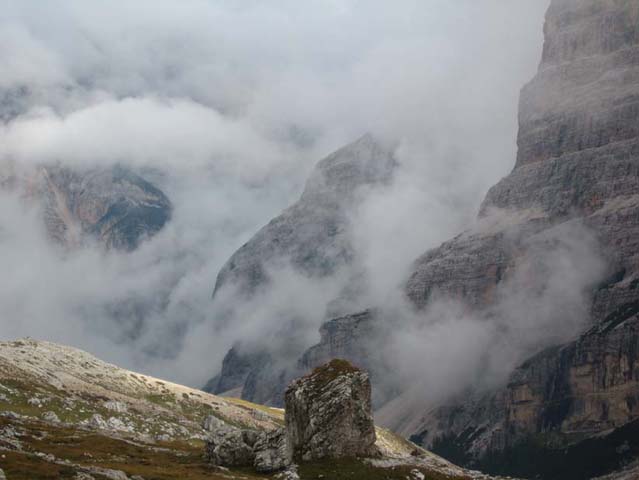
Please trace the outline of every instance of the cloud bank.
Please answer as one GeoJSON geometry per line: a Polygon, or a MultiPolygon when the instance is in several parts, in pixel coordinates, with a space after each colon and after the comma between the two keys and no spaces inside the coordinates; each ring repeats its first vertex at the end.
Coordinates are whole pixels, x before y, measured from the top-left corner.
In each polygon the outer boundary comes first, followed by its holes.
{"type": "Polygon", "coordinates": [[[77,345],[119,364],[197,386],[216,370],[229,345],[238,338],[276,341],[272,333],[281,331],[282,308],[304,318],[303,343],[315,340],[329,284],[319,287],[286,271],[269,301],[243,307],[241,319],[228,327],[210,300],[216,274],[225,260],[262,225],[297,198],[315,161],[367,131],[399,145],[397,156],[401,166],[392,188],[372,193],[353,217],[355,244],[361,252],[371,290],[378,299],[398,289],[413,258],[469,224],[486,189],[514,165],[518,91],[536,69],[541,48],[543,15],[548,2],[532,0],[404,0],[392,3],[379,0],[329,0],[258,2],[250,0],[116,1],[105,4],[75,0],[54,2],[0,0],[0,165],[18,170],[57,160],[71,166],[124,164],[147,174],[171,199],[175,208],[171,224],[133,253],[103,252],[93,248],[64,253],[47,242],[36,206],[26,206],[15,194],[3,193],[0,206],[0,335],[5,338],[29,335],[77,345]]]}

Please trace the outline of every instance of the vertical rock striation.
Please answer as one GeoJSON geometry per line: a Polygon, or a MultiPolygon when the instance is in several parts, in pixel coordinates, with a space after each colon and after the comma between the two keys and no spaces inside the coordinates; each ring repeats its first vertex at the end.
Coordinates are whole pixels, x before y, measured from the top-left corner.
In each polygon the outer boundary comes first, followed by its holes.
{"type": "Polygon", "coordinates": [[[611,265],[610,276],[591,293],[591,323],[595,325],[571,343],[545,351],[529,359],[516,370],[503,390],[458,402],[427,412],[417,436],[429,445],[440,438],[440,446],[475,459],[516,447],[533,438],[544,448],[571,445],[622,427],[638,418],[639,374],[636,365],[639,358],[639,261],[639,2],[620,0],[553,0],[546,17],[544,53],[537,75],[521,92],[517,161],[513,172],[491,189],[482,205],[478,227],[419,258],[406,286],[407,296],[419,307],[427,306],[435,294],[455,298],[475,310],[488,309],[495,300],[494,292],[516,267],[525,238],[577,219],[597,234],[611,265]]]}
{"type": "Polygon", "coordinates": [[[170,219],[172,208],[171,203],[164,193],[152,184],[123,166],[84,168],[71,168],[60,165],[44,165],[17,179],[10,170],[4,183],[4,187],[21,189],[26,197],[42,204],[46,229],[52,239],[67,247],[79,246],[87,242],[96,242],[109,249],[132,251],[144,240],[157,234],[170,219]]]}
{"type": "Polygon", "coordinates": [[[375,446],[376,436],[371,407],[371,387],[368,374],[354,367],[344,360],[335,360],[314,370],[311,374],[292,383],[287,390],[285,396],[287,441],[293,458],[305,461],[328,459],[377,456],[378,452],[375,446]]]}
{"type": "MultiPolygon", "coordinates": [[[[370,135],[366,135],[355,142],[340,149],[318,163],[311,175],[299,200],[264,227],[234,254],[219,272],[213,295],[215,302],[222,290],[232,291],[234,301],[250,300],[256,293],[267,291],[270,283],[268,267],[289,266],[302,275],[312,278],[328,277],[341,269],[348,270],[347,274],[357,277],[355,254],[349,235],[349,218],[365,193],[365,189],[390,183],[396,163],[393,154],[370,135]]],[[[293,360],[287,369],[270,361],[270,353],[243,348],[239,344],[229,351],[224,361],[221,374],[209,381],[205,389],[212,392],[240,391],[243,398],[259,403],[282,404],[284,391],[288,382],[300,373],[293,360]]],[[[326,308],[332,315],[348,309],[357,293],[344,291],[326,308]]],[[[286,332],[294,337],[294,331],[286,332]]]]}

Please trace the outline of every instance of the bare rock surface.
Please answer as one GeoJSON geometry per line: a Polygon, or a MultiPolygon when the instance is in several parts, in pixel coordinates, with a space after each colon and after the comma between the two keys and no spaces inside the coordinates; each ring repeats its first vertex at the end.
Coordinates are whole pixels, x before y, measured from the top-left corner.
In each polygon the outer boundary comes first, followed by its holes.
{"type": "MultiPolygon", "coordinates": [[[[636,2],[588,0],[553,0],[546,16],[544,54],[536,77],[522,90],[519,117],[518,155],[514,171],[490,190],[482,206],[478,226],[420,257],[406,286],[406,294],[418,308],[426,307],[436,295],[453,298],[477,312],[490,307],[500,286],[516,268],[528,239],[576,219],[596,234],[610,265],[610,275],[590,295],[590,324],[577,340],[544,351],[523,363],[500,391],[450,400],[438,408],[415,413],[422,425],[411,432],[427,446],[440,439],[441,451],[457,451],[457,460],[468,461],[522,447],[522,442],[536,441],[548,448],[581,444],[584,448],[602,435],[621,430],[638,418],[639,376],[637,372],[639,283],[639,131],[637,127],[639,88],[639,6],[636,2]]],[[[612,455],[607,466],[613,468],[626,457],[612,455]]]]}
{"type": "Polygon", "coordinates": [[[108,249],[133,250],[144,240],[157,234],[170,219],[172,211],[171,202],[163,192],[154,185],[129,169],[119,165],[93,168],[72,167],[59,164],[40,166],[17,174],[4,165],[0,174],[4,179],[4,186],[18,188],[24,197],[41,204],[46,229],[52,239],[67,247],[75,247],[88,242],[97,242],[108,249]]]}
{"type": "MultiPolygon", "coordinates": [[[[266,290],[270,282],[269,269],[289,266],[302,275],[314,278],[324,278],[343,268],[351,269],[354,277],[358,274],[353,247],[349,235],[349,218],[367,188],[386,185],[391,182],[396,162],[392,152],[369,134],[340,149],[319,162],[310,176],[300,199],[271,221],[234,253],[218,274],[213,295],[215,301],[223,301],[222,290],[234,292],[233,302],[249,299],[258,292],[266,290]]],[[[207,384],[205,390],[220,394],[228,391],[239,392],[244,399],[258,403],[279,405],[283,403],[282,393],[290,381],[300,374],[293,363],[288,371],[273,370],[270,359],[271,353],[234,346],[224,360],[221,373],[207,384]]],[[[349,309],[356,295],[352,292],[343,292],[329,307],[331,315],[349,309]]],[[[284,332],[293,336],[295,332],[284,332]]]]}
{"type": "Polygon", "coordinates": [[[371,407],[371,387],[368,374],[354,367],[344,360],[335,360],[314,370],[311,374],[292,383],[286,391],[286,425],[289,447],[294,457],[306,461],[331,458],[368,457],[377,455],[378,451],[375,447],[376,436],[371,407]]]}

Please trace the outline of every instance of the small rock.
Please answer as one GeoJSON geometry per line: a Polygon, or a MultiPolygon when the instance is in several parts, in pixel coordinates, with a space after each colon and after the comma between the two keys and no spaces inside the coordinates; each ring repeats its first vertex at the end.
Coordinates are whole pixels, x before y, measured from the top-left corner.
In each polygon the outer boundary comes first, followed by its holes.
{"type": "Polygon", "coordinates": [[[224,428],[228,428],[228,424],[219,418],[213,415],[209,415],[203,420],[202,424],[202,428],[207,431],[212,432],[216,431],[216,430],[224,428]]]}
{"type": "Polygon", "coordinates": [[[125,423],[120,419],[116,417],[110,417],[106,423],[108,428],[112,430],[131,432],[134,430],[132,426],[125,423]]]}
{"type": "Polygon", "coordinates": [[[46,411],[42,416],[43,419],[48,422],[55,423],[60,423],[60,420],[56,413],[52,411],[46,411]]]}
{"type": "Polygon", "coordinates": [[[87,473],[83,472],[79,472],[74,476],[74,480],[95,480],[95,477],[87,473]]]}
{"type": "Polygon", "coordinates": [[[1,468],[0,470],[0,480],[7,480],[6,476],[3,470],[1,468]]]}
{"type": "Polygon", "coordinates": [[[425,479],[425,475],[423,473],[416,469],[415,469],[411,471],[411,475],[413,480],[423,480],[425,479]]]}
{"type": "Polygon", "coordinates": [[[42,406],[42,400],[36,397],[33,397],[29,399],[28,398],[27,403],[31,406],[35,406],[39,408],[42,406]]]}
{"type": "Polygon", "coordinates": [[[125,472],[119,470],[115,470],[99,467],[90,467],[86,469],[91,473],[97,475],[103,476],[110,480],[129,480],[129,479],[125,472]]]}
{"type": "Polygon", "coordinates": [[[253,417],[254,418],[259,421],[267,421],[270,419],[269,415],[264,412],[260,410],[254,409],[251,413],[253,417]]]}
{"type": "Polygon", "coordinates": [[[118,413],[126,413],[128,412],[128,408],[126,404],[122,402],[116,401],[106,401],[103,405],[105,409],[118,413]]]}
{"type": "Polygon", "coordinates": [[[285,470],[281,472],[274,476],[274,479],[279,480],[300,480],[300,478],[297,472],[297,468],[296,465],[291,465],[285,470]]]}
{"type": "Polygon", "coordinates": [[[107,423],[102,416],[98,413],[94,413],[90,418],[82,423],[90,427],[95,428],[102,430],[107,430],[109,427],[107,423]]]}

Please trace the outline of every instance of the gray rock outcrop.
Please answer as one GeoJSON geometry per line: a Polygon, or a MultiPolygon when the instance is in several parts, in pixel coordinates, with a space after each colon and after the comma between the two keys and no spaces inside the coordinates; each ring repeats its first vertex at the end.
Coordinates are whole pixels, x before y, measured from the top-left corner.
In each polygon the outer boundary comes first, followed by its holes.
{"type": "Polygon", "coordinates": [[[305,461],[340,458],[361,457],[370,457],[378,454],[375,444],[376,436],[371,407],[371,387],[368,374],[343,360],[334,360],[329,363],[316,369],[309,375],[297,380],[290,385],[285,394],[287,441],[293,458],[305,461]]]}
{"type": "Polygon", "coordinates": [[[108,249],[133,250],[145,239],[157,234],[170,219],[172,210],[171,203],[164,193],[151,183],[127,168],[119,166],[84,168],[72,168],[60,164],[42,166],[16,175],[10,167],[3,167],[0,177],[5,177],[4,188],[18,188],[23,196],[42,205],[47,232],[52,239],[68,247],[79,246],[88,241],[96,241],[108,249]]]}
{"type": "MultiPolygon", "coordinates": [[[[590,293],[591,326],[577,340],[545,350],[527,360],[512,374],[505,388],[487,394],[466,396],[463,400],[450,399],[445,405],[426,412],[414,412],[425,419],[415,438],[430,446],[439,437],[440,452],[457,452],[457,460],[471,462],[517,448],[529,440],[551,450],[563,446],[575,448],[605,433],[617,431],[639,418],[638,328],[639,322],[639,222],[639,109],[636,102],[639,95],[639,9],[634,1],[553,0],[547,14],[543,56],[537,76],[521,91],[519,149],[514,171],[490,190],[481,208],[480,218],[501,217],[507,226],[466,233],[425,254],[416,263],[406,287],[407,296],[419,307],[427,306],[435,294],[456,299],[475,311],[492,307],[497,290],[515,268],[527,239],[576,219],[597,234],[611,267],[610,275],[590,293]]],[[[610,457],[610,468],[621,458],[610,457]]]]}
{"type": "MultiPolygon", "coordinates": [[[[314,278],[327,277],[341,268],[351,268],[354,278],[359,273],[354,265],[355,257],[349,234],[349,218],[358,204],[365,188],[390,184],[396,163],[393,153],[370,135],[366,135],[355,142],[341,149],[319,162],[308,180],[300,199],[258,232],[230,258],[218,274],[213,295],[216,302],[221,289],[232,289],[238,296],[234,301],[242,301],[269,287],[269,267],[289,265],[302,275],[314,278]]],[[[270,352],[235,347],[229,350],[219,375],[207,383],[205,390],[220,394],[229,391],[240,391],[242,398],[258,403],[281,405],[283,401],[282,394],[288,383],[300,373],[293,361],[288,370],[273,370],[270,360],[270,352]]],[[[328,319],[344,310],[349,311],[357,292],[345,291],[327,307],[328,319]]]]}
{"type": "Polygon", "coordinates": [[[206,422],[210,434],[206,449],[206,457],[211,464],[226,467],[252,467],[259,473],[281,472],[290,467],[294,461],[310,461],[314,460],[379,456],[379,451],[375,445],[376,436],[371,409],[371,385],[367,374],[343,360],[335,360],[316,369],[309,375],[293,382],[286,391],[285,428],[261,432],[236,428],[218,421],[206,422]]]}

